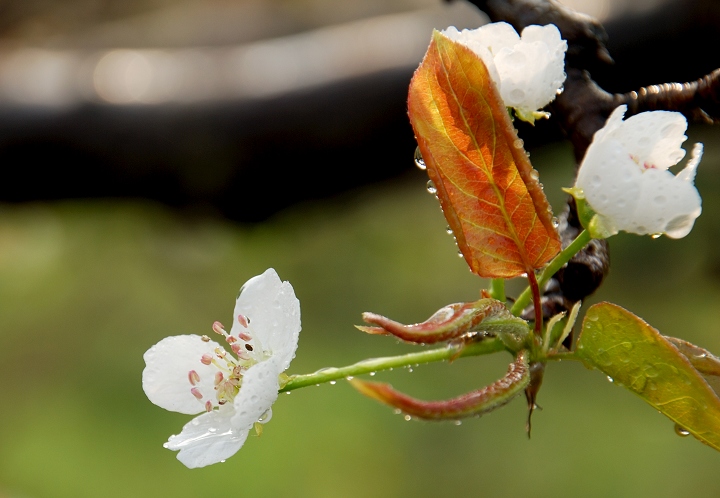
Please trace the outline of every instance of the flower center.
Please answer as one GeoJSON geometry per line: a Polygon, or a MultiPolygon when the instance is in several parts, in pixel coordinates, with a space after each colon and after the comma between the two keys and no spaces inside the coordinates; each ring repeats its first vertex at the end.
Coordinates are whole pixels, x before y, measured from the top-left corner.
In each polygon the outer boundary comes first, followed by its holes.
{"type": "MultiPolygon", "coordinates": [[[[199,386],[200,380],[199,374],[194,370],[188,371],[188,379],[192,387],[189,392],[203,404],[207,412],[234,400],[241,387],[244,373],[252,366],[265,359],[269,356],[262,347],[257,336],[253,334],[250,325],[250,319],[243,315],[237,315],[237,321],[240,326],[236,334],[228,333],[220,322],[214,322],[212,328],[215,333],[222,335],[234,354],[229,353],[221,347],[215,348],[213,354],[206,353],[201,356],[200,362],[205,365],[213,365],[216,369],[213,382],[215,394],[214,399],[202,392],[199,386]]],[[[209,342],[210,338],[205,335],[201,337],[204,342],[209,342]]]]}

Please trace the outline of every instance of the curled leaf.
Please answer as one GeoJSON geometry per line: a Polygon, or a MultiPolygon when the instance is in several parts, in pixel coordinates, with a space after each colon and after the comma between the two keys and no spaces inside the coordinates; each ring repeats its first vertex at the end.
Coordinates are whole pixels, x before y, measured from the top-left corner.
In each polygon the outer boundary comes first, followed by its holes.
{"type": "Polygon", "coordinates": [[[408,325],[404,325],[383,316],[369,312],[363,313],[363,320],[374,327],[357,326],[358,329],[371,334],[390,334],[410,343],[430,344],[457,338],[469,332],[483,332],[499,336],[507,346],[515,344],[510,350],[517,350],[524,342],[528,334],[528,327],[525,321],[512,315],[502,302],[489,298],[485,298],[471,303],[457,303],[446,306],[440,309],[424,322],[408,325]]]}
{"type": "Polygon", "coordinates": [[[493,278],[511,278],[538,269],[560,251],[560,240],[552,221],[550,207],[533,168],[511,122],[506,108],[482,60],[473,51],[435,31],[426,55],[411,81],[408,100],[409,115],[430,179],[434,182],[444,214],[455,235],[459,248],[473,272],[482,277],[493,278]]]}
{"type": "Polygon", "coordinates": [[[688,360],[691,364],[702,376],[716,394],[720,393],[720,359],[708,351],[687,341],[672,337],[665,336],[665,338],[675,346],[688,360]]]}
{"type": "Polygon", "coordinates": [[[506,404],[519,394],[528,386],[530,379],[527,351],[522,351],[517,357],[514,362],[510,364],[507,374],[502,378],[486,387],[448,400],[438,401],[424,401],[416,399],[395,390],[388,384],[384,383],[363,381],[356,378],[349,381],[360,393],[400,410],[407,415],[426,420],[455,420],[466,417],[477,416],[487,413],[506,404]]]}
{"type": "MultiPolygon", "coordinates": [[[[696,347],[678,340],[670,341],[641,319],[621,307],[608,303],[599,303],[588,309],[577,345],[576,353],[587,364],[600,370],[619,384],[635,393],[702,442],[720,451],[720,399],[704,379],[699,370],[705,367],[705,362],[697,362],[697,368],[681,350],[693,355],[696,347]]],[[[717,373],[715,361],[709,361],[707,371],[717,373]]]]}

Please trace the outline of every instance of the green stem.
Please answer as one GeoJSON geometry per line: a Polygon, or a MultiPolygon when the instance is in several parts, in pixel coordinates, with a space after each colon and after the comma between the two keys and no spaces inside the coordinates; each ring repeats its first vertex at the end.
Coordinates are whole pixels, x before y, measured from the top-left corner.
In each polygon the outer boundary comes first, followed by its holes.
{"type": "Polygon", "coordinates": [[[490,293],[493,299],[504,303],[506,301],[505,288],[505,279],[499,278],[491,280],[491,284],[490,293]]]}
{"type": "Polygon", "coordinates": [[[450,345],[440,348],[397,356],[367,359],[346,367],[334,368],[325,368],[311,374],[297,375],[290,376],[288,382],[281,388],[279,392],[288,392],[300,388],[342,379],[358,375],[396,368],[406,367],[421,364],[446,360],[452,360],[459,357],[474,356],[489,354],[505,350],[505,345],[497,338],[493,337],[474,342],[464,347],[456,345],[450,345]]]}
{"type": "Polygon", "coordinates": [[[553,353],[546,356],[543,360],[550,361],[560,361],[564,360],[579,361],[583,361],[573,352],[560,352],[556,353],[553,353]]]}
{"type": "MultiPolygon", "coordinates": [[[[546,267],[538,280],[538,285],[541,290],[552,276],[588,243],[591,239],[590,233],[586,230],[583,230],[574,241],[556,256],[546,267]]],[[[517,299],[514,305],[512,306],[511,311],[515,316],[519,316],[527,305],[529,304],[532,297],[532,290],[528,286],[517,299]]]]}

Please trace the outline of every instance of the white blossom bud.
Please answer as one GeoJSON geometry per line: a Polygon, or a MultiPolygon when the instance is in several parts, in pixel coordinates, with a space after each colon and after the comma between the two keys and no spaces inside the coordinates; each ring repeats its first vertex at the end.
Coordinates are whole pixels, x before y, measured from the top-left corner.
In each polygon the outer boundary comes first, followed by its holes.
{"type": "Polygon", "coordinates": [[[701,198],[694,184],[695,173],[702,155],[702,144],[695,144],[691,158],[683,170],[674,176],[668,169],[679,162],[685,156],[685,152],[680,146],[686,139],[687,120],[678,112],[658,111],[640,113],[623,121],[627,107],[623,105],[615,109],[608,119],[604,127],[596,133],[578,172],[576,187],[581,189],[588,204],[597,213],[601,231],[611,235],[621,230],[642,235],[647,234],[664,234],[672,238],[681,238],[689,233],[701,211],[701,198]]]}
{"type": "Polygon", "coordinates": [[[445,36],[468,47],[481,57],[495,83],[506,106],[514,108],[519,118],[532,123],[535,119],[549,115],[539,111],[555,98],[566,78],[564,71],[564,59],[567,48],[567,42],[561,38],[559,30],[553,25],[542,26],[532,25],[525,28],[520,37],[511,25],[503,22],[488,24],[476,29],[459,31],[453,26],[442,32],[445,36]]]}

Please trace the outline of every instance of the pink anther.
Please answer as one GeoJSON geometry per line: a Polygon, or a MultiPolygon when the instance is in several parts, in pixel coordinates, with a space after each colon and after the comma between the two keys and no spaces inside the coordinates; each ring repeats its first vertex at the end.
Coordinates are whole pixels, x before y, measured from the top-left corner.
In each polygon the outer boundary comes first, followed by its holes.
{"type": "Polygon", "coordinates": [[[194,370],[192,370],[188,372],[188,379],[192,386],[196,385],[200,380],[200,377],[198,373],[194,370]]]}
{"type": "Polygon", "coordinates": [[[205,365],[209,365],[212,363],[213,359],[213,357],[209,354],[203,354],[200,361],[205,365]]]}
{"type": "Polygon", "coordinates": [[[212,402],[208,400],[205,404],[205,408],[207,412],[211,412],[213,408],[212,402]]]}
{"type": "Polygon", "coordinates": [[[240,314],[237,317],[238,323],[245,328],[247,328],[249,323],[249,320],[244,315],[240,314]]]}
{"type": "Polygon", "coordinates": [[[196,388],[192,388],[190,391],[193,396],[197,399],[199,400],[203,398],[203,396],[201,392],[196,388]]]}
{"type": "Polygon", "coordinates": [[[227,334],[223,325],[219,321],[215,321],[212,326],[213,331],[220,335],[227,335],[227,334]]]}

